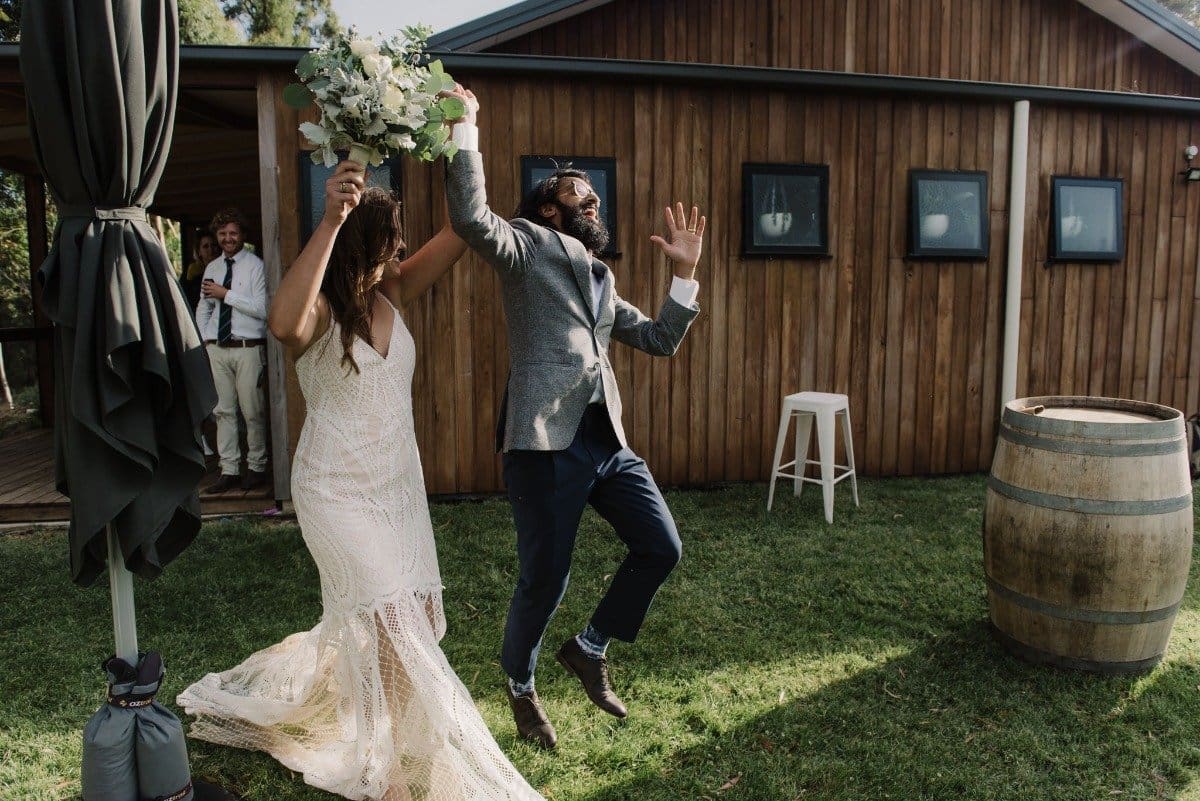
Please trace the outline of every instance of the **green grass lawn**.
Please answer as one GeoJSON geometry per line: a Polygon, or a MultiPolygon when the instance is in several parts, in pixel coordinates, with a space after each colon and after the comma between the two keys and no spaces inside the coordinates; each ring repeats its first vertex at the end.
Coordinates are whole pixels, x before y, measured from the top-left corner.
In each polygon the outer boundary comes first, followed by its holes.
{"type": "MultiPolygon", "coordinates": [[[[661,593],[638,643],[611,647],[614,683],[632,711],[620,722],[591,707],[576,684],[548,657],[539,671],[539,689],[561,738],[557,751],[546,754],[516,739],[502,691],[497,652],[515,569],[511,516],[503,500],[433,506],[449,622],[444,648],[504,749],[535,786],[554,801],[789,801],[817,799],[1010,799],[1023,801],[1200,798],[1200,592],[1191,581],[1165,662],[1144,677],[1107,678],[1028,666],[1011,659],[989,636],[981,560],[982,475],[952,478],[862,481],[862,508],[853,509],[847,484],[839,486],[834,526],[825,525],[815,487],[798,500],[785,493],[767,516],[764,485],[667,493],[685,542],[683,562],[661,593]]],[[[83,591],[68,582],[63,532],[0,534],[0,799],[77,798],[81,727],[103,698],[100,661],[112,650],[107,584],[83,591]]],[[[317,575],[293,523],[232,520],[207,525],[200,539],[157,582],[137,582],[140,644],[162,652],[168,663],[164,700],[204,673],[232,666],[250,652],[315,624],[321,611],[317,575]]],[[[264,756],[192,742],[193,771],[256,799],[331,799],[264,756]]],[[[547,637],[551,649],[586,621],[622,551],[606,525],[590,512],[583,523],[571,586],[547,637]]]]}

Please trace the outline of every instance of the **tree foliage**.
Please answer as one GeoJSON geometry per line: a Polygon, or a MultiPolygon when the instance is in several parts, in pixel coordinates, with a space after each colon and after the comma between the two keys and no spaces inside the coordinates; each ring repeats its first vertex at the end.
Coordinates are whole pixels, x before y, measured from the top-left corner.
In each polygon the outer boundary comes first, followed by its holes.
{"type": "Polygon", "coordinates": [[[1177,14],[1187,22],[1194,26],[1200,26],[1200,0],[1157,0],[1161,5],[1177,14]]]}
{"type": "Polygon", "coordinates": [[[244,31],[251,45],[308,46],[330,37],[340,25],[333,8],[331,0],[221,0],[225,15],[244,31]]]}
{"type": "Polygon", "coordinates": [[[30,279],[23,179],[19,174],[0,170],[0,327],[32,326],[32,311],[30,295],[30,279]]]}
{"type": "Polygon", "coordinates": [[[19,29],[22,0],[0,0],[0,41],[10,42],[19,40],[19,29]]]}
{"type": "MultiPolygon", "coordinates": [[[[34,324],[30,287],[31,281],[25,211],[24,180],[20,174],[0,170],[0,327],[28,327],[34,324]]],[[[6,343],[3,348],[3,360],[8,379],[15,393],[36,385],[36,366],[34,348],[28,343],[6,343]]],[[[0,411],[0,431],[7,427],[7,420],[0,411]]],[[[53,210],[48,208],[49,224],[54,222],[53,210]]]]}
{"type": "MultiPolygon", "coordinates": [[[[332,6],[332,0],[178,0],[181,42],[187,44],[237,44],[288,46],[310,46],[328,38],[340,25],[332,6]]],[[[0,41],[18,42],[21,7],[26,0],[0,0],[0,41]]]]}
{"type": "Polygon", "coordinates": [[[226,16],[222,7],[217,0],[179,0],[180,32],[180,41],[185,44],[225,44],[229,45],[244,44],[244,40],[237,28],[226,16]]]}

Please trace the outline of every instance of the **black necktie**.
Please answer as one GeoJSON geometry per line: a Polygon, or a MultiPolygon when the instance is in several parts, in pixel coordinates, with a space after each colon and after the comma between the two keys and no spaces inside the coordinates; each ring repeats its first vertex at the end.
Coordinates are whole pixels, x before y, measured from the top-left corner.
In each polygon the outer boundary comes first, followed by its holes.
{"type": "MultiPolygon", "coordinates": [[[[220,302],[219,311],[218,342],[223,343],[229,341],[232,337],[232,321],[231,317],[232,307],[222,299],[220,302]]],[[[227,291],[232,287],[232,269],[234,262],[234,258],[225,258],[226,272],[222,285],[227,291]]]]}

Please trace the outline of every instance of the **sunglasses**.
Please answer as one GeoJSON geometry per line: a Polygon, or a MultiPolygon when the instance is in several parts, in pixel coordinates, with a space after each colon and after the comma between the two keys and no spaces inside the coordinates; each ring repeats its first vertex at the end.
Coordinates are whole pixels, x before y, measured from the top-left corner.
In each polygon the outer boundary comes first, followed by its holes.
{"type": "Polygon", "coordinates": [[[593,190],[591,186],[582,180],[571,179],[567,178],[560,181],[557,189],[556,194],[560,195],[570,193],[581,199],[586,198],[593,194],[593,190]]]}

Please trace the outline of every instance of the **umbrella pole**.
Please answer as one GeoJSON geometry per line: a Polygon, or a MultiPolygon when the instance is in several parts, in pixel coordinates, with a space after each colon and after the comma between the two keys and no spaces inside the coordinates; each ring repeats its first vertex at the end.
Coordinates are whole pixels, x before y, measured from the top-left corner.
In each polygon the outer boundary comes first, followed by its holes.
{"type": "Polygon", "coordinates": [[[108,552],[108,570],[109,574],[116,650],[115,655],[134,667],[138,662],[138,650],[132,573],[126,568],[117,537],[110,524],[106,529],[108,552]]]}

